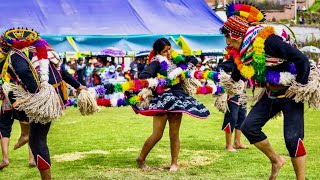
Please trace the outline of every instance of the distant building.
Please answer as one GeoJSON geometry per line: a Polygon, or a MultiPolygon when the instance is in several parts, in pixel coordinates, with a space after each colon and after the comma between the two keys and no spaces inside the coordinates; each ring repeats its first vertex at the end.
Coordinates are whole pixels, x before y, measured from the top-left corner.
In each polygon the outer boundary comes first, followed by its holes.
{"type": "MultiPolygon", "coordinates": [[[[256,2],[265,2],[265,1],[269,2],[280,3],[280,5],[285,5],[283,9],[281,10],[265,10],[266,18],[269,21],[273,21],[283,19],[294,19],[294,0],[256,0],[256,2]]],[[[300,10],[305,10],[312,6],[315,2],[315,0],[297,0],[297,9],[300,10]]],[[[224,5],[224,3],[239,2],[236,0],[206,0],[209,6],[214,7],[219,4],[222,5],[224,5]]]]}

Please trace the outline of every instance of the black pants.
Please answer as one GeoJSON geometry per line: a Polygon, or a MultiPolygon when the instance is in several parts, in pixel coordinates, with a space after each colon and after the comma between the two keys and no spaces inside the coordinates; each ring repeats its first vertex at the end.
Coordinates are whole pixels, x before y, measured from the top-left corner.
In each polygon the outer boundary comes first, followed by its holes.
{"type": "Polygon", "coordinates": [[[51,123],[52,122],[45,124],[46,125],[39,123],[31,123],[30,126],[29,144],[35,159],[36,163],[39,170],[44,170],[49,169],[51,165],[50,158],[49,150],[47,144],[47,135],[49,131],[51,123]]]}
{"type": "Polygon", "coordinates": [[[2,109],[1,108],[1,112],[0,127],[0,139],[4,137],[9,138],[10,138],[11,133],[12,129],[12,127],[14,120],[12,113],[12,110],[6,111],[2,111],[2,109]]]}
{"type": "Polygon", "coordinates": [[[226,112],[224,117],[224,121],[221,129],[228,133],[232,133],[234,129],[234,128],[239,129],[240,129],[241,126],[246,117],[246,108],[241,105],[235,104],[237,103],[239,99],[239,95],[236,95],[228,100],[228,105],[229,111],[226,112]]]}
{"type": "Polygon", "coordinates": [[[282,94],[276,93],[272,93],[268,95],[266,93],[254,106],[243,123],[241,129],[243,133],[250,142],[252,144],[259,142],[266,139],[267,137],[262,131],[262,127],[274,116],[282,110],[284,117],[284,127],[283,129],[286,146],[288,150],[291,157],[295,157],[302,156],[306,154],[305,149],[303,144],[304,132],[304,103],[297,103],[293,100],[288,98],[275,98],[282,94]]]}

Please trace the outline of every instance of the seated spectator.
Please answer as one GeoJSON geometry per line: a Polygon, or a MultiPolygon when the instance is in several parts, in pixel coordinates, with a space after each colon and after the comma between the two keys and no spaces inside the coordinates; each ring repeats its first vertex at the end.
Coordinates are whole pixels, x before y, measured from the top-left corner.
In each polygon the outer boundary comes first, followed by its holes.
{"type": "Polygon", "coordinates": [[[116,76],[115,70],[116,70],[115,66],[112,65],[109,67],[107,72],[101,75],[102,77],[102,83],[105,84],[110,83],[110,80],[115,78],[116,76]]]}
{"type": "Polygon", "coordinates": [[[97,68],[95,68],[93,72],[93,84],[94,86],[101,85],[101,78],[99,74],[99,72],[97,68]]]}
{"type": "Polygon", "coordinates": [[[120,65],[118,65],[116,69],[116,77],[123,77],[124,75],[122,71],[122,66],[120,65]]]}

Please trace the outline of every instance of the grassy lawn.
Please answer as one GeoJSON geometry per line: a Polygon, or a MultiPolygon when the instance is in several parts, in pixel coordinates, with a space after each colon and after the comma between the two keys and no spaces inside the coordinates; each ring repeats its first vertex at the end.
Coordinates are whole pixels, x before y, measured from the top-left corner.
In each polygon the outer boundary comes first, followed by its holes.
{"type": "Polygon", "coordinates": [[[314,5],[309,8],[309,11],[316,12],[318,12],[319,14],[320,10],[320,0],[316,0],[314,4],[314,5]]]}
{"type": "MultiPolygon", "coordinates": [[[[162,139],[149,154],[147,161],[152,170],[146,171],[138,170],[135,160],[145,140],[152,133],[152,118],[134,114],[130,107],[114,108],[105,108],[93,116],[82,117],[76,108],[71,107],[67,109],[63,118],[53,123],[50,130],[48,138],[52,164],[52,178],[57,180],[64,179],[189,179],[228,179],[232,180],[249,179],[268,179],[271,167],[266,157],[251,145],[249,150],[240,150],[236,153],[229,153],[224,150],[225,137],[221,127],[223,119],[223,114],[216,111],[212,105],[213,99],[209,96],[198,96],[196,97],[210,109],[211,114],[210,118],[203,120],[196,119],[184,114],[180,132],[181,148],[179,159],[180,170],[174,173],[167,171],[170,164],[170,147],[167,127],[162,139]]],[[[320,145],[319,133],[320,121],[319,122],[320,112],[310,109],[306,109],[305,120],[305,145],[307,149],[307,179],[319,179],[320,175],[319,167],[320,163],[319,151],[320,145]]],[[[20,134],[19,124],[15,121],[13,129],[9,155],[10,165],[0,172],[0,179],[18,180],[23,179],[39,179],[39,174],[36,168],[28,168],[28,155],[26,146],[13,152],[13,146],[20,134]]],[[[295,179],[294,173],[283,138],[283,123],[281,118],[271,121],[264,127],[264,131],[277,152],[285,156],[287,163],[280,171],[278,179],[282,180],[295,179]]],[[[249,143],[243,136],[243,143],[249,143]]]]}

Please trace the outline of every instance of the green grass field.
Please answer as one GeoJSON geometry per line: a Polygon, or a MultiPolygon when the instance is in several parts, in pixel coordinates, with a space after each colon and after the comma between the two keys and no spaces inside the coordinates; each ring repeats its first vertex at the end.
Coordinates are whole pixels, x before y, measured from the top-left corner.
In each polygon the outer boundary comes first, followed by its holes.
{"type": "Polygon", "coordinates": [[[320,10],[320,0],[315,0],[315,2],[308,10],[312,12],[318,12],[319,14],[320,10]]]}
{"type": "MultiPolygon", "coordinates": [[[[112,108],[103,108],[102,111],[92,116],[81,116],[76,108],[70,107],[65,111],[65,115],[60,120],[53,122],[48,138],[52,164],[52,179],[60,180],[83,179],[222,179],[236,180],[245,179],[268,179],[271,167],[267,158],[252,145],[249,150],[240,150],[236,153],[229,153],[224,150],[225,140],[224,133],[221,129],[223,114],[213,108],[213,99],[209,95],[205,96],[195,96],[210,109],[211,117],[203,121],[184,114],[180,132],[181,148],[179,159],[180,170],[174,173],[167,171],[170,164],[170,147],[167,127],[162,139],[149,154],[147,161],[152,170],[142,171],[138,169],[135,160],[145,140],[152,133],[152,118],[134,114],[130,107],[112,108]]],[[[320,163],[319,151],[320,145],[319,133],[320,121],[320,112],[305,108],[305,145],[307,149],[307,179],[320,179],[320,173],[319,169],[320,163]]],[[[38,169],[28,167],[28,154],[26,146],[13,152],[13,146],[20,134],[19,124],[15,121],[13,129],[9,155],[10,165],[0,172],[0,179],[16,180],[39,179],[38,169]]],[[[286,180],[296,178],[285,145],[283,137],[283,122],[280,118],[271,121],[264,127],[264,131],[277,152],[284,156],[287,161],[285,166],[281,170],[277,179],[286,180]]],[[[243,137],[243,142],[249,145],[247,140],[243,137]]]]}

